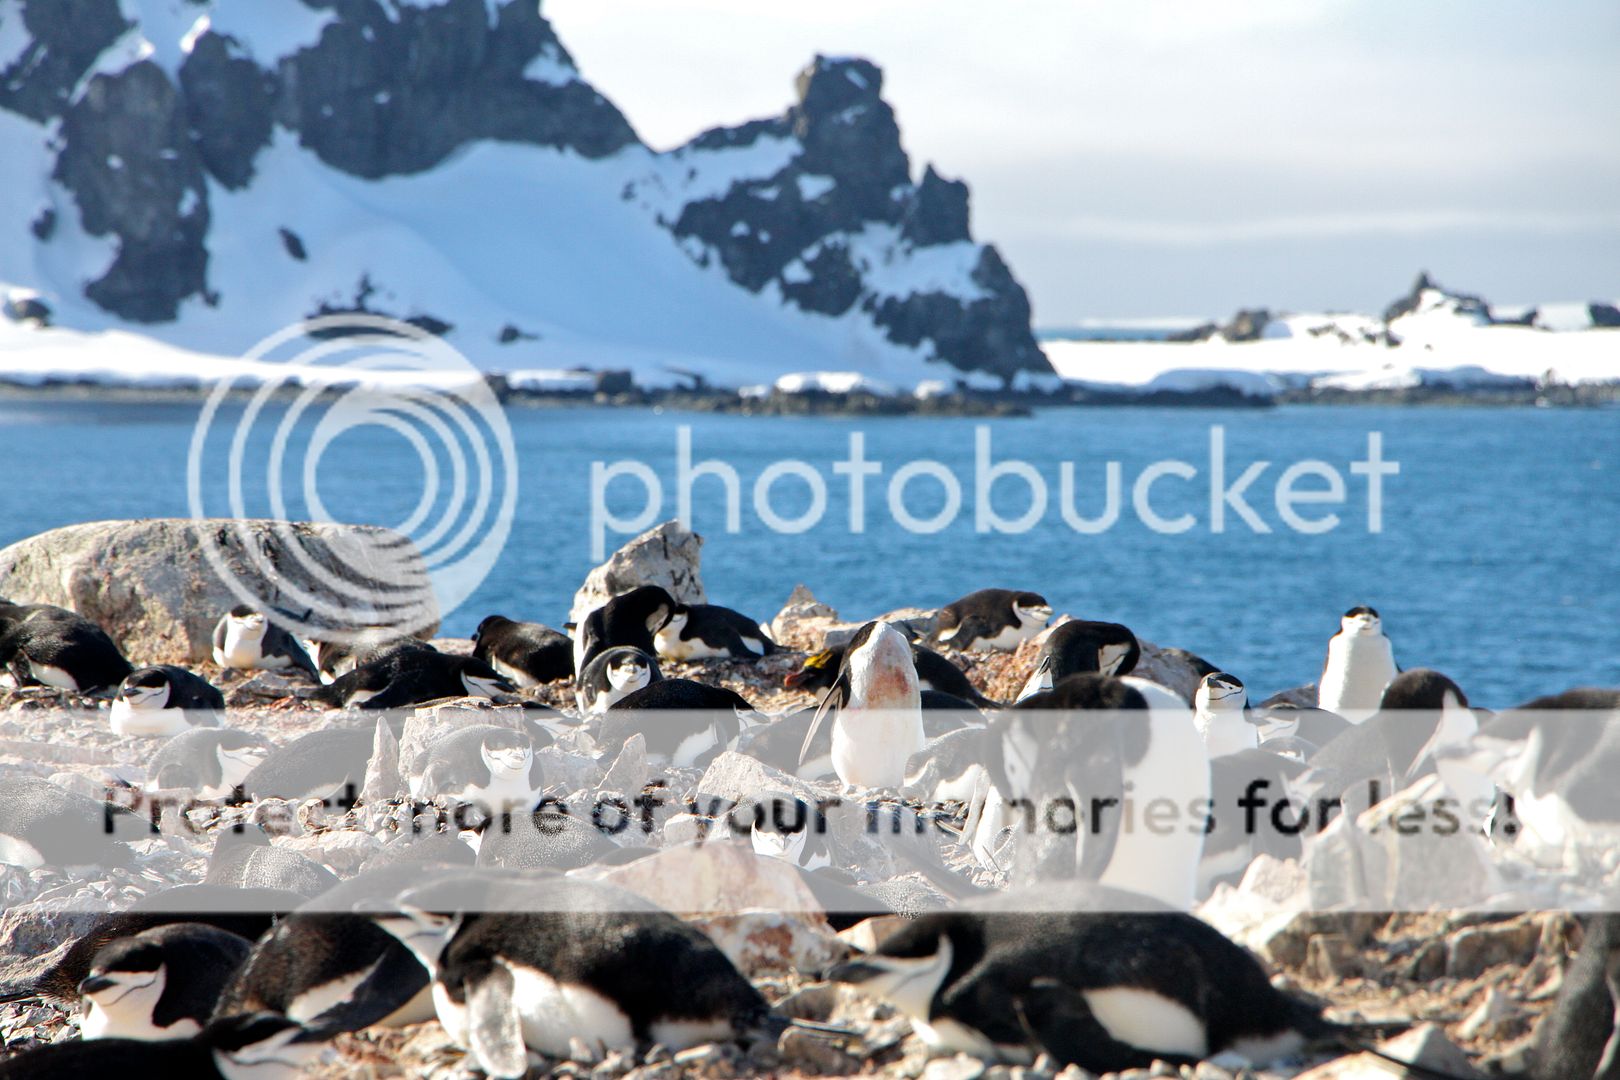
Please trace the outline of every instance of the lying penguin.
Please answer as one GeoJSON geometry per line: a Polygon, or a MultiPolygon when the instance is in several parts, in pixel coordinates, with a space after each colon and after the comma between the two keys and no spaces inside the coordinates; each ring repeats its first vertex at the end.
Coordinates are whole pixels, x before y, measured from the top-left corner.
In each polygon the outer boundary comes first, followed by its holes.
{"type": "Polygon", "coordinates": [[[601,651],[619,646],[632,646],[650,655],[657,653],[654,635],[667,621],[677,605],[673,597],[660,586],[645,585],[615,596],[587,615],[576,630],[574,642],[574,669],[582,674],[601,651]]]}
{"type": "Polygon", "coordinates": [[[499,615],[490,615],[480,622],[473,636],[473,655],[521,688],[529,688],[574,676],[573,644],[566,635],[538,623],[515,621],[499,615]]]}
{"type": "Polygon", "coordinates": [[[432,973],[437,1014],[452,1042],[468,1050],[476,1064],[492,1077],[517,1078],[527,1073],[527,1050],[566,1059],[580,1043],[597,1053],[634,1049],[656,1043],[677,1051],[700,1043],[770,1034],[770,1012],[763,997],[702,932],[636,895],[598,883],[563,876],[472,881],[459,877],[425,884],[400,895],[395,911],[378,913],[377,924],[400,939],[432,973]],[[657,972],[658,985],[679,987],[679,993],[649,993],[649,972],[657,972]]]}
{"type": "Polygon", "coordinates": [[[122,1038],[146,1040],[179,1039],[197,1034],[212,1015],[225,986],[248,955],[252,943],[236,934],[201,923],[178,922],[146,930],[108,943],[96,953],[88,974],[78,987],[87,1005],[80,1029],[84,1039],[122,1038]]]}
{"type": "Polygon", "coordinates": [[[1053,688],[1057,683],[1074,674],[1093,673],[1108,676],[1123,676],[1134,670],[1141,656],[1140,643],[1131,630],[1122,624],[1083,620],[1069,620],[1054,628],[1042,643],[1032,672],[1018,696],[1022,699],[1053,688]]]}
{"type": "Polygon", "coordinates": [[[167,737],[177,735],[198,726],[217,726],[225,709],[224,695],[206,680],[181,667],[169,664],[138,669],[123,680],[109,711],[109,724],[114,734],[145,737],[167,737]]]}
{"type": "Polygon", "coordinates": [[[1326,1021],[1314,1008],[1275,989],[1253,956],[1195,917],[1160,907],[1145,897],[1089,884],[1068,882],[971,901],[958,910],[926,914],[903,927],[871,953],[836,968],[830,978],[889,1002],[910,1019],[918,1035],[936,1052],[964,1052],[986,1060],[1028,1064],[1041,1053],[1097,1074],[1149,1067],[1158,1059],[1177,1067],[1229,1052],[1260,1064],[1294,1053],[1314,1041],[1349,1043],[1352,1032],[1326,1021]]]}
{"type": "Polygon", "coordinates": [[[133,669],[107,634],[99,626],[73,612],[49,605],[0,604],[0,671],[8,671],[21,684],[34,683],[75,692],[90,693],[119,685],[133,669]]]}
{"type": "Polygon", "coordinates": [[[308,695],[310,701],[339,707],[371,709],[398,709],[446,698],[473,696],[492,697],[515,692],[516,687],[483,661],[471,656],[451,656],[429,648],[396,651],[356,668],[308,695]]]}
{"type": "Polygon", "coordinates": [[[108,805],[32,775],[0,776],[0,863],[30,869],[50,866],[59,868],[92,867],[99,869],[129,866],[133,856],[125,841],[150,835],[151,829],[142,819],[121,808],[111,812],[108,805]]]}
{"type": "Polygon", "coordinates": [[[755,621],[731,609],[716,605],[700,604],[677,604],[671,612],[667,622],[655,632],[654,641],[659,656],[670,660],[729,659],[757,659],[781,650],[755,621]]]}
{"type": "Polygon", "coordinates": [[[301,672],[319,681],[319,672],[302,645],[290,632],[270,621],[266,614],[248,605],[237,605],[216,623],[212,644],[213,659],[220,667],[242,671],[264,670],[282,672],[301,672]]]}
{"type": "Polygon", "coordinates": [[[64,1041],[46,1045],[0,1061],[0,1080],[83,1080],[87,1077],[183,1077],[187,1080],[297,1080],[322,1057],[327,1034],[306,1029],[291,1019],[263,1013],[215,1021],[191,1038],[150,1041],[120,1038],[64,1041]]]}
{"type": "Polygon", "coordinates": [[[411,797],[424,800],[439,797],[478,807],[486,816],[535,805],[544,783],[534,739],[528,732],[493,725],[475,724],[457,728],[432,742],[412,765],[411,797]]]}
{"type": "Polygon", "coordinates": [[[1052,606],[1038,593],[1000,589],[982,589],[966,595],[940,609],[934,635],[936,641],[959,651],[1013,651],[1024,641],[1039,634],[1053,614],[1052,606]]]}
{"type": "Polygon", "coordinates": [[[271,744],[261,736],[232,728],[190,728],[164,742],[147,762],[148,787],[190,790],[197,799],[207,800],[226,798],[272,751],[271,744]]]}
{"type": "Polygon", "coordinates": [[[641,733],[646,740],[648,761],[680,768],[703,766],[738,737],[746,725],[759,721],[751,703],[732,690],[684,679],[662,679],[623,697],[603,716],[597,742],[610,753],[615,753],[632,734],[641,733]]]}
{"type": "Polygon", "coordinates": [[[380,660],[396,652],[415,650],[432,650],[427,642],[379,628],[369,629],[333,636],[316,642],[310,650],[316,663],[320,682],[327,685],[358,667],[380,660]]]}
{"type": "Polygon", "coordinates": [[[581,713],[588,715],[604,713],[625,697],[663,678],[658,662],[651,654],[633,646],[619,646],[600,651],[578,676],[575,693],[576,703],[581,713]]]}

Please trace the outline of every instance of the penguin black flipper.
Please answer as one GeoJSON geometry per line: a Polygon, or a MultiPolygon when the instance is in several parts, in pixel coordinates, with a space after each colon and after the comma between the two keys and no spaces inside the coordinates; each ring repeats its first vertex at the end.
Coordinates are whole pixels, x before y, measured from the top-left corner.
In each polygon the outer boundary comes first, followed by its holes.
{"type": "Polygon", "coordinates": [[[510,970],[497,960],[490,959],[473,970],[465,971],[463,985],[470,1018],[470,1049],[483,1071],[494,1077],[520,1077],[527,1071],[527,1051],[515,999],[515,981],[510,970]]]}

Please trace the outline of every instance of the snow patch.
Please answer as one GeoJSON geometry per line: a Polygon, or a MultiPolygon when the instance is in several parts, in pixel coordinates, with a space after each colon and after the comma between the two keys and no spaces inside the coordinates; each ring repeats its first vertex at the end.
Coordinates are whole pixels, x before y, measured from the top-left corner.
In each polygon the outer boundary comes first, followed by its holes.
{"type": "Polygon", "coordinates": [[[588,371],[553,369],[521,369],[507,373],[505,377],[508,386],[514,390],[539,393],[572,392],[590,392],[596,389],[596,376],[588,371]]]}
{"type": "Polygon", "coordinates": [[[300,0],[236,0],[216,6],[211,15],[212,29],[218,34],[230,36],[262,67],[274,68],[279,60],[318,44],[325,28],[337,19],[335,12],[308,7],[300,0]]]}
{"type": "MultiPolygon", "coordinates": [[[[869,291],[877,295],[904,299],[915,294],[944,293],[965,303],[989,298],[989,294],[971,278],[982,254],[980,246],[968,240],[918,248],[901,239],[899,226],[871,223],[858,232],[837,235],[847,245],[853,265],[858,269],[869,291]]],[[[820,247],[817,243],[807,257],[820,247]]]]}
{"type": "Polygon", "coordinates": [[[0,72],[7,70],[22,58],[32,40],[23,21],[23,0],[0,0],[0,72]]]}
{"type": "Polygon", "coordinates": [[[796,179],[801,200],[811,202],[830,192],[836,185],[836,180],[829,176],[813,174],[802,174],[796,179]]]}
{"type": "Polygon", "coordinates": [[[524,69],[523,74],[527,80],[555,86],[563,86],[579,80],[579,73],[573,64],[564,59],[562,52],[555,43],[548,42],[524,69]]]}
{"type": "Polygon", "coordinates": [[[792,373],[779,377],[773,385],[777,391],[789,394],[816,392],[844,395],[859,392],[880,396],[891,396],[896,392],[892,386],[855,371],[813,371],[792,373]]]}

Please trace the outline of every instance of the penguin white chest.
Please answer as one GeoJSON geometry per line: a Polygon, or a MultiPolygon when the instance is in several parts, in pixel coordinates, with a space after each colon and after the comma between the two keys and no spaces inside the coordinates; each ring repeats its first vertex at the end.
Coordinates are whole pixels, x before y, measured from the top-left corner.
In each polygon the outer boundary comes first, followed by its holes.
{"type": "Polygon", "coordinates": [[[658,630],[654,636],[655,650],[659,656],[674,660],[686,660],[726,657],[730,654],[724,650],[714,648],[700,638],[683,639],[680,635],[681,627],[666,625],[658,630]]]}
{"type": "Polygon", "coordinates": [[[1154,992],[1134,987],[1113,987],[1098,990],[1084,991],[1082,995],[1095,1018],[1116,1040],[1146,1050],[1201,1058],[1208,1052],[1205,1024],[1184,1005],[1154,992]]]}
{"type": "Polygon", "coordinates": [[[62,668],[39,663],[30,658],[28,662],[32,677],[41,684],[55,688],[75,692],[80,689],[77,680],[62,668]]]}
{"type": "Polygon", "coordinates": [[[1259,742],[1257,728],[1246,720],[1241,710],[1199,710],[1194,717],[1194,723],[1204,743],[1208,756],[1212,758],[1258,748],[1259,742]]]}
{"type": "Polygon", "coordinates": [[[925,742],[920,710],[898,709],[843,709],[836,717],[832,733],[831,756],[834,770],[844,784],[867,788],[898,788],[904,781],[906,764],[911,755],[923,749],[925,742]]]}
{"type": "Polygon", "coordinates": [[[184,710],[165,708],[147,701],[135,700],[121,697],[113,701],[109,711],[109,725],[115,734],[139,737],[168,737],[184,732],[191,727],[184,710]]]}
{"type": "Polygon", "coordinates": [[[533,688],[540,685],[538,681],[526,672],[521,669],[502,660],[497,657],[491,656],[489,662],[491,667],[518,687],[524,689],[533,688]]]}
{"type": "Polygon", "coordinates": [[[513,979],[513,995],[526,1045],[548,1056],[569,1057],[571,1040],[578,1039],[594,1049],[620,1049],[634,1047],[634,1035],[629,1019],[615,1002],[587,987],[560,983],[542,971],[508,963],[513,979]]]}
{"type": "Polygon", "coordinates": [[[1353,722],[1360,722],[1377,710],[1384,690],[1397,674],[1390,640],[1382,634],[1340,634],[1331,639],[1318,696],[1319,707],[1336,713],[1353,722]]]}
{"type": "Polygon", "coordinates": [[[29,870],[44,866],[45,860],[42,854],[33,844],[21,838],[0,832],[0,865],[9,865],[29,870]]]}
{"type": "Polygon", "coordinates": [[[261,654],[262,635],[248,635],[234,620],[227,623],[221,649],[215,650],[215,659],[221,666],[239,670],[250,670],[270,663],[261,654]]]}
{"type": "Polygon", "coordinates": [[[111,1038],[128,1038],[148,1041],[190,1037],[200,1031],[200,1025],[192,1019],[182,1019],[167,1027],[158,1027],[153,1020],[153,1012],[163,995],[166,983],[166,973],[160,968],[146,981],[124,976],[125,981],[87,997],[88,1008],[81,1022],[82,1037],[86,1039],[111,1038]]]}

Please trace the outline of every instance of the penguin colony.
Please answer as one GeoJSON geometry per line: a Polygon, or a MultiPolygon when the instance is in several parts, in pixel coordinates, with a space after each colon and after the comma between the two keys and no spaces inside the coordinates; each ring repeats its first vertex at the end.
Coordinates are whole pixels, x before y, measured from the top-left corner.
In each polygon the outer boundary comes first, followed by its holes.
{"type": "MultiPolygon", "coordinates": [[[[787,869],[825,911],[805,917],[857,935],[871,915],[887,930],[796,976],[841,984],[904,1019],[926,1052],[1097,1073],[1216,1060],[1235,1069],[1368,1048],[1368,1032],[1277,988],[1257,958],[1188,911],[1264,857],[1300,860],[1311,834],[1235,829],[1226,817],[1204,830],[1022,829],[1021,795],[1126,790],[1142,801],[1233,805],[1257,780],[1304,801],[1331,796],[1351,815],[1420,784],[1438,785],[1486,809],[1463,824],[1484,850],[1551,858],[1620,830],[1613,771],[1620,758],[1620,691],[1568,690],[1492,715],[1439,671],[1399,668],[1377,611],[1356,606],[1340,619],[1314,692],[1255,703],[1240,676],[1180,652],[1177,687],[1143,677],[1144,645],[1122,622],[1061,618],[1038,592],[983,588],[942,607],[930,622],[876,620],[834,631],[808,655],[783,648],[758,621],[719,605],[681,603],[658,585],[640,585],[563,630],[490,614],[463,653],[370,630],[333,642],[301,642],[269,612],[241,606],[222,613],[212,641],[215,677],[169,664],[136,668],[102,629],[66,609],[0,602],[0,669],[22,694],[68,696],[101,710],[127,768],[112,779],[142,792],[181,792],[218,812],[215,829],[188,841],[207,855],[196,881],[146,891],[126,910],[98,917],[23,977],[0,970],[0,1002],[50,1002],[75,1014],[78,1037],[0,1056],[0,1078],[87,1074],[300,1077],[346,1032],[436,1022],[471,1070],[511,1078],[557,1063],[717,1043],[739,1046],[768,1072],[788,1039],[823,1040],[846,1068],[883,1067],[857,1032],[777,1008],[701,924],[602,878],[676,844],[649,831],[616,831],[562,807],[594,781],[559,774],[559,762],[592,760],[595,777],[665,790],[725,841],[743,800],[737,791],[706,792],[741,761],[794,791],[731,830],[748,859],[787,869]],[[357,866],[278,842],[259,814],[269,805],[323,800],[355,814],[383,765],[396,770],[412,811],[445,811],[422,832],[418,815],[357,866]],[[838,834],[808,827],[837,798],[915,814],[922,804],[951,810],[942,827],[886,836],[887,867],[864,866],[838,834]],[[281,681],[301,734],[266,739],[234,695],[264,671],[281,681]],[[758,666],[799,696],[799,709],[769,712],[733,688],[737,670],[758,666]],[[410,743],[415,707],[456,702],[460,717],[410,743]],[[1000,653],[1007,699],[992,698],[978,660],[1000,653]],[[1571,721],[1551,738],[1523,710],[1566,709],[1571,721]]],[[[134,874],[169,841],[136,815],[34,774],[0,773],[0,873],[134,874]]],[[[1526,1062],[1533,1080],[1620,1076],[1620,932],[1609,915],[1590,920],[1583,951],[1526,1062]]]]}

